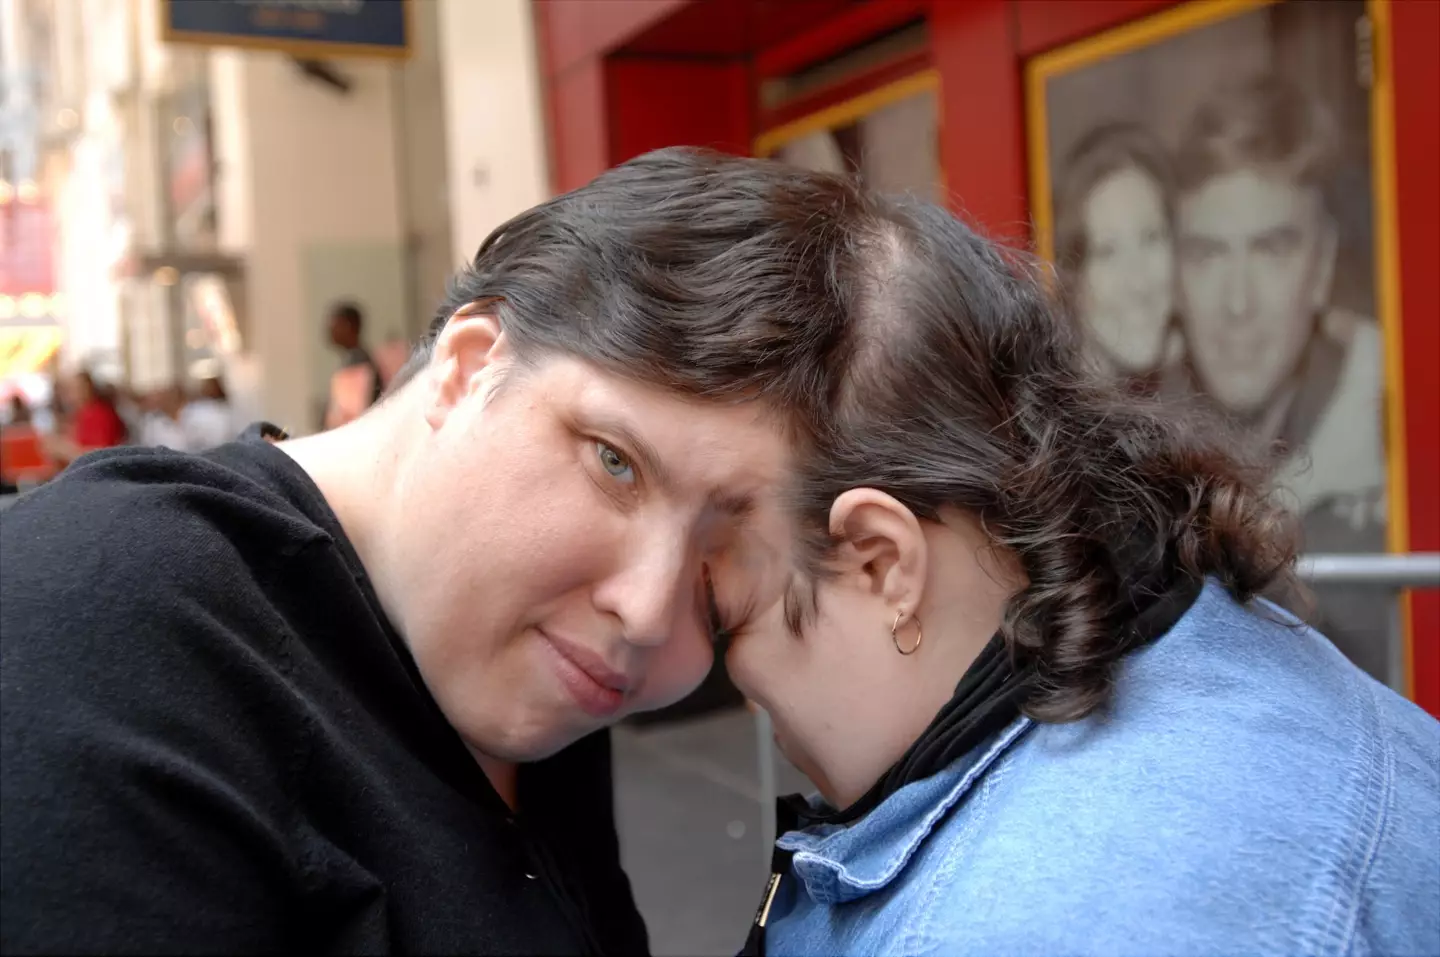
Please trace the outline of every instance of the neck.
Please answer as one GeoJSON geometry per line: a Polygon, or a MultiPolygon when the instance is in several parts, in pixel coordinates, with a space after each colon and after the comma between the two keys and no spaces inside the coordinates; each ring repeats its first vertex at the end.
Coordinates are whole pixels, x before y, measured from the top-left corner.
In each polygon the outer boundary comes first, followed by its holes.
{"type": "Polygon", "coordinates": [[[402,406],[409,398],[398,394],[394,400],[339,428],[283,443],[279,447],[310,475],[334,513],[375,585],[388,614],[394,612],[380,586],[384,579],[386,518],[394,512],[395,480],[403,453],[402,406]]]}
{"type": "MultiPolygon", "coordinates": [[[[397,597],[401,593],[387,557],[393,554],[391,516],[404,521],[406,501],[402,462],[412,450],[406,423],[420,414],[415,408],[416,394],[402,390],[358,419],[336,429],[278,445],[310,476],[330,506],[366,571],[387,618],[405,638],[404,617],[397,597]]],[[[471,747],[470,751],[501,798],[514,810],[518,799],[518,777],[516,765],[489,757],[471,747]]]]}
{"type": "Polygon", "coordinates": [[[894,662],[903,671],[885,684],[884,721],[876,721],[871,729],[857,729],[865,739],[852,735],[831,735],[833,741],[816,748],[811,776],[829,804],[842,810],[864,796],[911,748],[953,698],[957,685],[1000,627],[1009,599],[1025,585],[1025,576],[1013,556],[998,549],[970,515],[951,510],[945,513],[941,522],[924,525],[930,569],[919,614],[924,631],[924,642],[914,655],[894,662]]]}

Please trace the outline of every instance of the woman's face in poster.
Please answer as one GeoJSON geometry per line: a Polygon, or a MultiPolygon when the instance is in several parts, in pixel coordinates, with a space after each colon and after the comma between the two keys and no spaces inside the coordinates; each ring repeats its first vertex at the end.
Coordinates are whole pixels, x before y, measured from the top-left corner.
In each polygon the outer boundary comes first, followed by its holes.
{"type": "Polygon", "coordinates": [[[1086,252],[1080,280],[1082,318],[1096,343],[1122,372],[1143,374],[1155,369],[1161,362],[1174,302],[1174,263],[1172,237],[1161,187],[1151,176],[1138,168],[1128,167],[1099,180],[1086,199],[1083,212],[1086,252]]]}

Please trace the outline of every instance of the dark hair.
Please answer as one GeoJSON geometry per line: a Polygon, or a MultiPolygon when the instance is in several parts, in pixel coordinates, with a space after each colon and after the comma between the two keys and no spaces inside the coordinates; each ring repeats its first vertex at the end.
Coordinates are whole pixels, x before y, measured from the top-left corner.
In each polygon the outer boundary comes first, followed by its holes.
{"type": "Polygon", "coordinates": [[[363,312],[357,304],[348,301],[334,304],[329,312],[332,320],[339,319],[353,328],[357,333],[363,330],[363,312]]]}
{"type": "MultiPolygon", "coordinates": [[[[840,361],[846,372],[830,414],[833,427],[804,472],[798,504],[811,573],[823,577],[833,543],[827,531],[829,509],[837,495],[853,487],[874,487],[894,496],[923,520],[939,520],[948,507],[976,515],[993,543],[1013,555],[1029,581],[1007,606],[1003,632],[1016,666],[1033,669],[1036,689],[1025,709],[1035,719],[1055,721],[1081,718],[1106,701],[1116,663],[1133,645],[1125,627],[1145,585],[1174,575],[1213,576],[1241,602],[1290,577],[1295,553],[1293,518],[1269,497],[1267,469],[1242,458],[1221,424],[1122,391],[1083,363],[1074,325],[1047,290],[1047,275],[1035,262],[987,241],[943,209],[911,200],[875,200],[889,252],[868,311],[857,316],[840,361]]],[[[802,579],[786,604],[793,628],[814,608],[815,594],[802,579]]]]}
{"type": "Polygon", "coordinates": [[[1218,175],[1251,168],[1275,172],[1303,185],[1322,189],[1335,154],[1337,131],[1332,117],[1324,107],[1292,83],[1271,73],[1220,86],[1193,116],[1184,133],[1177,157],[1177,180],[1181,192],[1192,191],[1218,175]]]}
{"type": "Polygon", "coordinates": [[[436,338],[457,309],[474,302],[491,301],[521,360],[558,353],[583,358],[611,371],[685,395],[731,401],[762,401],[781,413],[790,435],[803,446],[813,436],[831,388],[832,357],[862,301],[872,251],[854,225],[866,200],[856,182],[770,162],[676,147],[647,154],[606,172],[590,184],[523,213],[498,228],[484,242],[470,264],[456,276],[425,338],[396,380],[402,384],[428,361],[436,338]]]}
{"type": "MultiPolygon", "coordinates": [[[[1284,575],[1294,553],[1285,514],[1268,503],[1264,473],[1237,459],[1225,435],[1116,390],[1082,366],[1074,332],[1027,261],[988,242],[939,207],[869,193],[850,178],[702,151],[671,149],[644,155],[515,218],[494,232],[459,276],[399,381],[428,361],[437,336],[456,310],[474,302],[491,302],[523,362],[547,354],[570,355],[673,392],[717,401],[763,401],[783,416],[801,459],[792,494],[801,531],[803,580],[825,575],[832,543],[826,531],[830,505],[841,491],[863,485],[886,490],[928,521],[952,506],[978,514],[996,544],[1013,552],[1030,580],[1008,609],[1006,635],[1017,661],[1035,670],[1042,687],[1028,708],[1036,718],[1078,718],[1103,701],[1113,666],[1127,649],[1119,632],[1131,584],[1168,557],[1195,576],[1214,575],[1243,600],[1284,575]],[[1136,536],[1155,546],[1132,556],[1136,536]]],[[[791,627],[803,625],[803,598],[787,602],[791,627]]]]}
{"type": "Polygon", "coordinates": [[[1086,205],[1093,190],[1112,175],[1133,168],[1152,178],[1161,194],[1167,222],[1173,221],[1173,202],[1175,182],[1170,160],[1158,140],[1145,128],[1133,123],[1117,122],[1102,125],[1091,130],[1071,149],[1060,169],[1055,197],[1055,261],[1068,291],[1073,291],[1079,272],[1083,269],[1088,253],[1088,238],[1085,220],[1086,205]]]}
{"type": "Polygon", "coordinates": [[[21,394],[13,393],[9,399],[11,414],[10,425],[29,424],[32,420],[32,414],[29,404],[21,394]]]}
{"type": "Polygon", "coordinates": [[[221,377],[217,375],[204,377],[198,381],[198,392],[202,398],[220,401],[228,401],[228,397],[221,377]]]}

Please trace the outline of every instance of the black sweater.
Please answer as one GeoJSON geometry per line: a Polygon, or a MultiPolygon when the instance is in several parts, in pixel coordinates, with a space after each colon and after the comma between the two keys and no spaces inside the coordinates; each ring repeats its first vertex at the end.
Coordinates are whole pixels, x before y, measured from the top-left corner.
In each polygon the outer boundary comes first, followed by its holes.
{"type": "Polygon", "coordinates": [[[596,736],[520,773],[520,815],[511,815],[427,692],[404,643],[390,626],[337,520],[303,470],[252,431],[250,439],[198,457],[147,448],[91,454],[0,517],[0,951],[227,952],[285,951],[640,954],[648,943],[619,860],[613,815],[608,736],[596,736]]]}

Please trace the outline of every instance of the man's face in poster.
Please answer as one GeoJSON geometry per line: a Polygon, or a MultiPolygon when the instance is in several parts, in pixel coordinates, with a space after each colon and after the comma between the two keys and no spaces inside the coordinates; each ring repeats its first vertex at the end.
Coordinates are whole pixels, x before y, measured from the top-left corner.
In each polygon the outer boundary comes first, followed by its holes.
{"type": "Polygon", "coordinates": [[[1299,363],[1313,331],[1317,314],[1327,306],[1336,248],[1335,230],[1318,190],[1275,171],[1243,168],[1215,175],[1179,197],[1177,220],[1180,280],[1189,350],[1204,389],[1229,410],[1242,415],[1258,412],[1270,402],[1299,363]]]}

